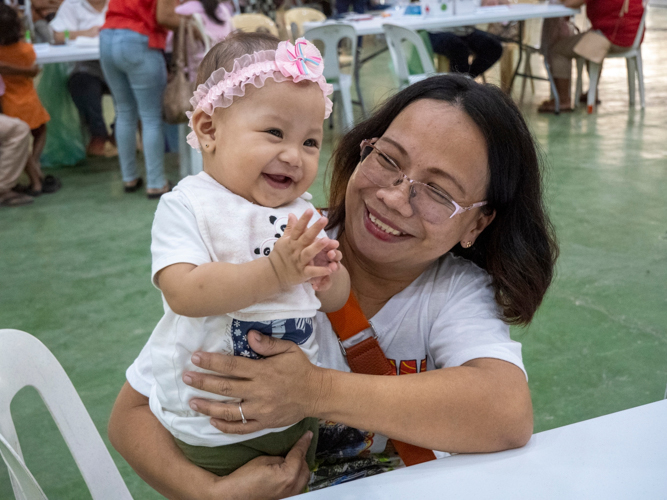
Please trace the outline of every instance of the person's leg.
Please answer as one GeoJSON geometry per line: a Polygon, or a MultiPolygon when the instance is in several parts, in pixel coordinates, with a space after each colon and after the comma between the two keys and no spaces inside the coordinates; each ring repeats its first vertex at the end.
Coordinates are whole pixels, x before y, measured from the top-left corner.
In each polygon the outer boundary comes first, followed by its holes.
{"type": "Polygon", "coordinates": [[[138,181],[139,173],[136,163],[136,137],[138,117],[137,105],[127,76],[117,62],[121,57],[119,53],[119,43],[125,30],[103,30],[100,34],[100,51],[101,63],[107,84],[112,93],[116,117],[115,124],[115,137],[118,150],[123,182],[127,185],[133,185],[138,181]]]}
{"type": "Polygon", "coordinates": [[[9,191],[15,186],[20,175],[24,169],[30,153],[30,130],[29,125],[19,119],[0,114],[0,193],[9,191]]]}
{"type": "MultiPolygon", "coordinates": [[[[546,56],[550,64],[552,74],[556,88],[560,101],[560,107],[562,111],[568,111],[572,109],[571,95],[571,67],[572,59],[577,56],[573,49],[584,34],[578,34],[561,38],[550,45],[548,54],[546,56]]],[[[541,112],[553,112],[555,107],[553,99],[543,103],[537,110],[541,112]]]]}
{"type": "Polygon", "coordinates": [[[101,142],[103,147],[109,136],[102,112],[102,98],[104,83],[96,76],[88,73],[80,72],[72,74],[68,82],[68,89],[76,106],[84,120],[91,135],[91,142],[101,142]]]}
{"type": "Polygon", "coordinates": [[[283,431],[274,432],[249,440],[223,446],[213,447],[193,446],[176,439],[176,443],[188,460],[202,468],[219,476],[225,476],[230,474],[253,459],[262,456],[280,456],[285,457],[299,439],[309,430],[314,434],[305,458],[312,471],[314,467],[318,436],[318,420],[314,418],[306,418],[283,431]]]}
{"type": "Polygon", "coordinates": [[[461,73],[470,73],[469,57],[472,51],[461,37],[451,32],[429,32],[429,36],[434,53],[445,55],[450,60],[450,71],[461,73]]]}
{"type": "Polygon", "coordinates": [[[470,76],[474,78],[488,70],[501,58],[503,50],[502,44],[495,36],[480,30],[475,29],[472,33],[462,37],[474,54],[474,58],[469,71],[470,76]]]}
{"type": "Polygon", "coordinates": [[[167,78],[165,61],[160,51],[148,48],[147,37],[136,33],[131,33],[119,44],[122,60],[122,67],[126,74],[135,100],[137,104],[142,126],[142,138],[146,168],[147,180],[147,193],[152,194],[167,191],[168,187],[164,174],[164,151],[165,147],[162,114],[162,98],[167,78]]]}
{"type": "Polygon", "coordinates": [[[46,143],[47,136],[46,133],[46,124],[44,124],[32,130],[31,131],[33,138],[33,145],[31,154],[25,170],[31,182],[31,189],[36,192],[42,192],[44,175],[42,174],[40,158],[46,143]]]}
{"type": "Polygon", "coordinates": [[[10,207],[24,205],[34,202],[33,198],[25,194],[17,193],[11,190],[16,186],[18,178],[23,171],[30,155],[30,130],[29,125],[19,119],[0,114],[0,207],[10,207]]]}

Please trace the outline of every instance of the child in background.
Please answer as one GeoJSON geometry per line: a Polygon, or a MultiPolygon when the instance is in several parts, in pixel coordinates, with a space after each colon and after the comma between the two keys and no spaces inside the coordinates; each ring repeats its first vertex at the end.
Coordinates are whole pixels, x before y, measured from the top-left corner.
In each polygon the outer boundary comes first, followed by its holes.
{"type": "MultiPolygon", "coordinates": [[[[46,141],[46,123],[50,120],[50,116],[41,103],[34,87],[32,77],[24,75],[15,74],[13,75],[4,75],[5,91],[0,100],[3,113],[8,116],[20,119],[29,125],[34,139],[31,161],[26,169],[31,185],[24,189],[25,194],[32,196],[57,191],[60,187],[60,182],[53,176],[43,176],[39,160],[46,141]]],[[[23,28],[17,13],[14,9],[0,2],[0,61],[5,64],[23,68],[32,68],[35,62],[36,56],[32,45],[23,41],[23,28]]]]}
{"type": "MultiPolygon", "coordinates": [[[[309,429],[314,435],[307,458],[313,464],[317,433],[317,419],[307,418],[291,426],[239,435],[225,434],[211,425],[210,418],[189,405],[193,397],[213,398],[212,394],[187,386],[182,380],[183,372],[200,370],[191,361],[192,354],[201,349],[257,359],[246,338],[250,329],[297,343],[313,363],[318,357],[312,319],[317,310],[338,311],[349,297],[349,277],[342,265],[338,243],[323,232],[327,219],[316,214],[306,190],[316,178],[324,121],[333,106],[327,95],[333,91],[322,75],[323,61],[316,47],[302,38],[293,46],[268,34],[236,32],[211,50],[200,65],[197,90],[191,102],[194,108],[190,121],[189,145],[203,150],[204,172],[183,179],[171,193],[163,195],[157,209],[152,231],[153,283],[162,291],[165,313],[145,347],[151,353],[154,379],[149,399],[151,411],[172,434],[188,460],[216,474],[225,476],[259,455],[284,456],[309,429]]],[[[218,400],[228,401],[236,419],[245,423],[257,416],[257,408],[242,406],[243,401],[220,396],[218,400]]]]}

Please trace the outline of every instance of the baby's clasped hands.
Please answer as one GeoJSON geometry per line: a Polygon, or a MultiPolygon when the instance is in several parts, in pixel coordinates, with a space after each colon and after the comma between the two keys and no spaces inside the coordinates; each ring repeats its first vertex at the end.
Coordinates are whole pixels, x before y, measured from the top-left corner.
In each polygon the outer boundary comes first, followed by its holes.
{"type": "Polygon", "coordinates": [[[283,290],[310,280],[327,277],[338,268],[338,263],[341,259],[341,253],[337,250],[338,242],[327,238],[318,238],[318,234],[323,230],[329,220],[323,216],[308,228],[308,224],[314,213],[312,209],[307,209],[297,221],[295,215],[289,214],[287,226],[282,237],[278,239],[268,258],[283,290]]]}

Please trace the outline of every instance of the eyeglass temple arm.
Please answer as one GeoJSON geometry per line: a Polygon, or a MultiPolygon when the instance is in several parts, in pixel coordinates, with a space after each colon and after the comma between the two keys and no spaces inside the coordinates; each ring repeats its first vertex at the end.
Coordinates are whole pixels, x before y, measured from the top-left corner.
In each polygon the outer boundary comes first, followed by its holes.
{"type": "Polygon", "coordinates": [[[453,201],[454,204],[456,208],[455,210],[449,218],[451,218],[458,214],[468,211],[472,209],[477,208],[483,206],[487,204],[487,201],[478,202],[466,207],[464,207],[453,201]]]}

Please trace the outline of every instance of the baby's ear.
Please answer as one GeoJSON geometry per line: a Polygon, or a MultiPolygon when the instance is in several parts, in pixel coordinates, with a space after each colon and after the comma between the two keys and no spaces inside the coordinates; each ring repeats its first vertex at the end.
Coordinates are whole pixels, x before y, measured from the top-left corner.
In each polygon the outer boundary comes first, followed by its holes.
{"type": "Polygon", "coordinates": [[[200,108],[199,108],[193,112],[192,119],[192,127],[200,143],[202,152],[213,153],[215,150],[215,134],[216,130],[213,117],[209,115],[200,108]]]}

